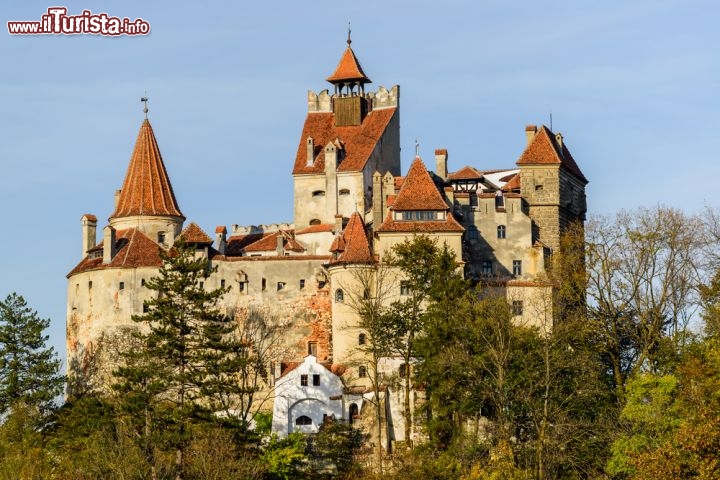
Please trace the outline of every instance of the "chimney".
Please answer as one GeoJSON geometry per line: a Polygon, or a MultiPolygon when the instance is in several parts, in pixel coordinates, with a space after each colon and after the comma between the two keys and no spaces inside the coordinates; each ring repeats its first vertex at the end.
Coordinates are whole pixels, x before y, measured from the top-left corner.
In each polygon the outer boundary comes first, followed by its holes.
{"type": "Polygon", "coordinates": [[[537,132],[537,126],[535,125],[527,125],[525,129],[526,138],[527,142],[528,147],[534,138],[537,132]]]}
{"type": "Polygon", "coordinates": [[[276,252],[278,256],[284,256],[284,237],[282,231],[278,231],[278,234],[276,238],[276,252]]]}
{"type": "Polygon", "coordinates": [[[436,174],[440,177],[445,180],[447,179],[447,167],[448,153],[446,149],[435,149],[436,169],[436,174]]]}
{"type": "Polygon", "coordinates": [[[312,137],[308,137],[306,141],[306,166],[312,166],[314,162],[314,141],[312,137]]]}
{"type": "Polygon", "coordinates": [[[343,219],[342,215],[338,214],[336,215],[335,216],[335,223],[334,232],[332,233],[338,234],[338,233],[342,232],[343,223],[343,219]]]}
{"type": "Polygon", "coordinates": [[[226,238],[227,230],[225,226],[217,226],[215,230],[216,236],[215,245],[215,249],[222,254],[225,254],[227,242],[226,244],[226,238]]]}
{"type": "Polygon", "coordinates": [[[106,226],[103,230],[103,264],[109,264],[112,260],[116,253],[116,232],[114,228],[110,226],[106,226]]]}
{"type": "Polygon", "coordinates": [[[557,133],[555,136],[556,142],[558,146],[558,151],[560,156],[562,157],[563,155],[563,137],[561,133],[557,133]]]}
{"type": "Polygon", "coordinates": [[[373,217],[373,229],[376,230],[382,225],[383,219],[383,205],[384,201],[382,185],[382,176],[377,170],[373,175],[372,205],[373,217]]]}
{"type": "Polygon", "coordinates": [[[86,214],[81,217],[82,233],[82,258],[84,258],[89,250],[96,246],[96,239],[97,217],[91,214],[86,214]]]}
{"type": "Polygon", "coordinates": [[[114,197],[114,208],[116,211],[119,203],[119,202],[121,191],[121,189],[117,189],[115,192],[114,197]]]}

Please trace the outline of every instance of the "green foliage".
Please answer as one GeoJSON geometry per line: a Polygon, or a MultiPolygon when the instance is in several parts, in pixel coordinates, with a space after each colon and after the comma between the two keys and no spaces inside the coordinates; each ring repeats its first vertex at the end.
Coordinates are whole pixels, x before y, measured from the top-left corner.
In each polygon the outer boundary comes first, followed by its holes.
{"type": "Polygon", "coordinates": [[[358,467],[355,461],[355,455],[361,448],[364,438],[361,432],[350,425],[330,420],[322,424],[317,434],[313,436],[309,444],[309,452],[316,465],[331,465],[338,475],[345,476],[358,467]]]}
{"type": "Polygon", "coordinates": [[[261,461],[265,464],[267,469],[266,478],[269,480],[291,480],[303,478],[305,474],[310,470],[305,452],[307,446],[305,436],[297,431],[289,435],[285,438],[281,439],[273,435],[261,456],[261,461]]]}
{"type": "Polygon", "coordinates": [[[40,318],[37,313],[28,307],[23,297],[13,293],[0,303],[0,415],[7,414],[13,405],[22,404],[36,407],[43,410],[52,405],[54,398],[62,392],[64,377],[59,374],[60,363],[53,348],[45,346],[49,337],[42,333],[49,326],[50,320],[40,318]]]}
{"type": "MultiPolygon", "coordinates": [[[[155,450],[159,447],[176,451],[176,468],[179,476],[183,476],[185,452],[190,442],[193,423],[202,422],[217,422],[219,418],[212,415],[221,405],[217,398],[236,389],[237,351],[247,347],[232,334],[237,330],[235,322],[220,312],[217,304],[227,290],[222,288],[207,291],[202,284],[210,274],[206,260],[192,249],[183,245],[178,245],[168,253],[160,250],[163,262],[158,275],[147,282],[146,287],[157,295],[145,303],[147,311],[141,315],[134,315],[133,320],[142,326],[134,333],[138,346],[124,353],[125,365],[116,371],[118,381],[115,386],[121,400],[121,409],[149,463],[153,465],[155,450]]],[[[247,427],[247,419],[224,415],[224,423],[235,419],[234,426],[247,427]]]]}
{"type": "Polygon", "coordinates": [[[37,426],[45,419],[36,407],[22,404],[18,404],[12,407],[11,411],[0,428],[0,480],[33,479],[41,480],[50,477],[51,468],[50,457],[45,447],[44,439],[37,426]]]}

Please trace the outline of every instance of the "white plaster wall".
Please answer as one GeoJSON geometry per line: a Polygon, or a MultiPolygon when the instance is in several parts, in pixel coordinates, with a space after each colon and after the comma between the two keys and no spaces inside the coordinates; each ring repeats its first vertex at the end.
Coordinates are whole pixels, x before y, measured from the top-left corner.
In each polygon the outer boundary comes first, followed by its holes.
{"type": "Polygon", "coordinates": [[[344,408],[342,396],[343,387],[341,379],[318,362],[314,356],[310,355],[305,358],[303,363],[283,377],[277,380],[274,399],[272,432],[283,438],[294,431],[301,431],[305,433],[315,433],[322,423],[324,415],[334,415],[336,419],[343,419],[344,408]],[[312,418],[312,425],[302,426],[295,426],[295,420],[302,415],[312,418]],[[301,386],[301,375],[308,375],[308,386],[301,386]],[[313,375],[320,375],[320,386],[313,386],[313,375]]]}

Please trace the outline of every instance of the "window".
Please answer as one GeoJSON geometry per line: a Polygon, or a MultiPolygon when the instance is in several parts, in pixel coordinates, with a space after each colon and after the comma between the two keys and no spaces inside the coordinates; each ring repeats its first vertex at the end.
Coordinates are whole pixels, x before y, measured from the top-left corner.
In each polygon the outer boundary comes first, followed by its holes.
{"type": "Polygon", "coordinates": [[[469,240],[477,240],[479,237],[479,233],[477,227],[473,225],[469,225],[467,229],[468,237],[469,240]]]}
{"type": "Polygon", "coordinates": [[[406,296],[410,295],[410,291],[411,291],[410,287],[410,283],[407,281],[401,281],[400,286],[400,295],[405,296],[406,296]]]}
{"type": "Polygon", "coordinates": [[[225,280],[223,279],[221,279],[220,283],[220,287],[223,288],[225,288],[225,280]]]}
{"type": "Polygon", "coordinates": [[[199,284],[199,288],[202,289],[204,288],[204,281],[200,281],[199,284]]]}
{"type": "Polygon", "coordinates": [[[242,292],[245,290],[245,282],[239,282],[239,291],[242,292]]]}
{"type": "Polygon", "coordinates": [[[325,195],[325,191],[321,190],[315,190],[317,191],[313,191],[312,194],[313,197],[324,197],[325,195]]]}
{"type": "Polygon", "coordinates": [[[505,239],[506,237],[506,229],[505,225],[499,225],[497,228],[497,238],[500,239],[505,239]]]}
{"type": "Polygon", "coordinates": [[[149,309],[149,306],[145,303],[143,303],[143,310],[142,308],[143,313],[148,313],[149,309]]]}
{"type": "Polygon", "coordinates": [[[311,341],[313,342],[308,342],[308,355],[311,355],[317,357],[317,342],[311,341]]]}
{"type": "Polygon", "coordinates": [[[521,276],[522,274],[522,261],[520,260],[513,260],[513,275],[516,276],[521,276]]]}
{"type": "Polygon", "coordinates": [[[119,290],[124,290],[125,286],[125,283],[121,281],[120,283],[119,281],[119,290]]]}
{"type": "Polygon", "coordinates": [[[166,238],[166,233],[162,231],[160,233],[159,231],[157,235],[158,243],[161,244],[165,244],[166,238]]]}
{"type": "Polygon", "coordinates": [[[306,374],[302,374],[300,377],[300,382],[301,386],[308,386],[308,375],[306,374]]]}
{"type": "Polygon", "coordinates": [[[363,299],[367,300],[370,299],[370,290],[367,288],[365,288],[363,292],[363,299]]]}
{"type": "Polygon", "coordinates": [[[299,417],[295,420],[295,425],[301,426],[308,425],[312,425],[312,419],[309,417],[304,415],[299,417]]]}
{"type": "Polygon", "coordinates": [[[265,291],[266,289],[266,283],[267,283],[265,278],[262,278],[261,285],[262,290],[265,291]]]}
{"type": "Polygon", "coordinates": [[[504,197],[502,191],[498,190],[495,195],[495,207],[498,208],[504,208],[504,197]]]}
{"type": "Polygon", "coordinates": [[[366,343],[366,334],[364,333],[360,333],[358,337],[358,344],[361,345],[365,345],[366,343]]]}
{"type": "Polygon", "coordinates": [[[417,220],[421,221],[426,220],[436,220],[436,211],[403,211],[402,214],[402,220],[417,220]]]}
{"type": "Polygon", "coordinates": [[[277,282],[277,291],[283,290],[285,288],[286,284],[285,282],[277,282]]]}
{"type": "Polygon", "coordinates": [[[352,403],[349,407],[349,421],[351,425],[358,416],[359,414],[359,409],[357,405],[358,404],[352,403]]]}
{"type": "Polygon", "coordinates": [[[339,191],[339,195],[343,196],[351,194],[349,189],[342,189],[339,191]]]}
{"type": "Polygon", "coordinates": [[[513,315],[518,316],[523,314],[523,301],[518,300],[514,300],[512,303],[511,310],[513,315]]]}
{"type": "Polygon", "coordinates": [[[405,377],[407,373],[407,364],[403,363],[399,366],[398,373],[400,378],[405,378],[405,377]]]}
{"type": "Polygon", "coordinates": [[[320,219],[311,219],[309,223],[309,225],[313,226],[314,225],[320,225],[321,223],[320,219]]]}
{"type": "Polygon", "coordinates": [[[90,281],[88,283],[88,289],[92,289],[93,283],[94,282],[90,281]]]}
{"type": "Polygon", "coordinates": [[[536,192],[540,192],[543,191],[544,188],[542,184],[539,184],[535,186],[535,190],[536,192]]]}
{"type": "Polygon", "coordinates": [[[482,262],[482,275],[484,276],[488,276],[492,275],[492,261],[486,260],[482,262]]]}
{"type": "Polygon", "coordinates": [[[337,289],[335,293],[335,302],[338,303],[343,303],[344,301],[344,293],[342,289],[337,289]]]}
{"type": "Polygon", "coordinates": [[[367,376],[367,370],[365,366],[360,366],[358,369],[358,374],[359,378],[366,378],[367,376]]]}
{"type": "Polygon", "coordinates": [[[299,283],[299,287],[300,289],[304,289],[305,287],[305,279],[300,279],[299,283]]]}
{"type": "Polygon", "coordinates": [[[313,377],[313,386],[320,386],[320,375],[318,374],[314,374],[313,377]]]}
{"type": "Polygon", "coordinates": [[[318,287],[319,289],[323,289],[326,285],[327,282],[325,281],[319,281],[318,283],[318,287]]]}
{"type": "Polygon", "coordinates": [[[141,279],[141,286],[145,286],[146,282],[145,279],[141,279]]]}

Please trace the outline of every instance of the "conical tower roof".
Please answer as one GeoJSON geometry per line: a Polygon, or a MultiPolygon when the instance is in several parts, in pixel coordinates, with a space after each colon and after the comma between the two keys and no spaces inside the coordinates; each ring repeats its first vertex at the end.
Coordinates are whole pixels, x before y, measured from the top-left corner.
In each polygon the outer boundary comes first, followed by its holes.
{"type": "Polygon", "coordinates": [[[168,216],[184,218],[178,206],[152,127],[146,117],[142,123],[116,207],[110,219],[134,216],[168,216]]]}
{"type": "Polygon", "coordinates": [[[362,83],[371,83],[371,81],[365,74],[356,56],[349,44],[345,51],[333,74],[326,79],[330,83],[335,83],[352,81],[356,81],[362,83]]]}
{"type": "Polygon", "coordinates": [[[362,218],[358,212],[354,212],[351,216],[342,234],[338,236],[330,250],[338,256],[329,263],[367,264],[376,262],[372,254],[362,218]]]}

